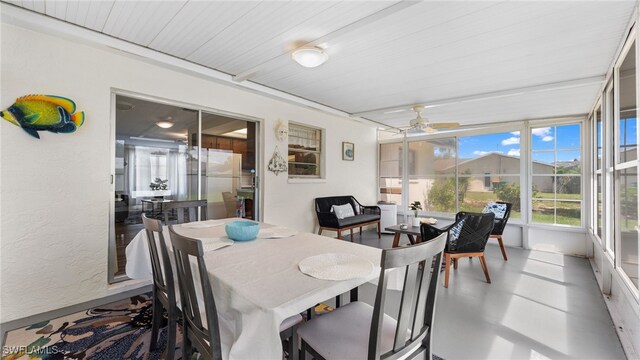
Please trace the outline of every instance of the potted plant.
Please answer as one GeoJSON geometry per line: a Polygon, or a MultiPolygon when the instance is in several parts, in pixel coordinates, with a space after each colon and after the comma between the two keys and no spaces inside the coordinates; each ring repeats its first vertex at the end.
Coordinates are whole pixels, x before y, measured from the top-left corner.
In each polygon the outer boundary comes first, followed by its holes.
{"type": "Polygon", "coordinates": [[[409,208],[414,212],[414,216],[412,221],[412,225],[415,226],[420,226],[420,220],[418,216],[419,211],[421,211],[422,207],[420,201],[415,201],[410,204],[409,208]]]}

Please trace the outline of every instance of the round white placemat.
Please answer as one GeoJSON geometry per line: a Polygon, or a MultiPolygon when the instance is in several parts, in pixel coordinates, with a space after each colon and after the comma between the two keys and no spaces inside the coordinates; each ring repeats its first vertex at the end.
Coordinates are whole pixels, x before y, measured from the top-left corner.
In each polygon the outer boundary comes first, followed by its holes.
{"type": "Polygon", "coordinates": [[[374,265],[368,260],[352,254],[338,253],[327,253],[309,257],[302,260],[298,265],[301,272],[308,275],[319,279],[339,281],[365,277],[369,276],[374,270],[374,265]]]}
{"type": "Polygon", "coordinates": [[[299,233],[295,230],[283,227],[270,227],[272,228],[261,229],[256,237],[263,238],[284,238],[294,236],[299,233]]]}
{"type": "Polygon", "coordinates": [[[203,249],[205,252],[217,250],[234,244],[234,241],[226,237],[219,238],[197,238],[202,241],[203,245],[203,249]]]}
{"type": "Polygon", "coordinates": [[[201,221],[191,222],[180,224],[181,227],[191,229],[196,229],[207,228],[222,225],[226,222],[223,221],[215,220],[208,220],[204,221],[201,221]]]}

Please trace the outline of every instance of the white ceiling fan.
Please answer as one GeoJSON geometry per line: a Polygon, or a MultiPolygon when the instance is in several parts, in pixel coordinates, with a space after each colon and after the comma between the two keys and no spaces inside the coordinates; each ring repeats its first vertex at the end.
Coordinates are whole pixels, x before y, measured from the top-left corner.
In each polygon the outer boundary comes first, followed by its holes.
{"type": "Polygon", "coordinates": [[[416,118],[410,121],[410,125],[407,129],[407,133],[425,133],[430,134],[438,132],[438,129],[458,128],[460,124],[456,122],[442,123],[432,123],[422,117],[421,114],[424,109],[424,105],[416,105],[411,108],[416,114],[416,118]]]}

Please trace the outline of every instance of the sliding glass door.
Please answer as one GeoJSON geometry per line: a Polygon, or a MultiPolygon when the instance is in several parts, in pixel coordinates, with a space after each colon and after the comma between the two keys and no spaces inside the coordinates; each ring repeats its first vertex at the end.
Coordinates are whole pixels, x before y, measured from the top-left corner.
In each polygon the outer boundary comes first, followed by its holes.
{"type": "Polygon", "coordinates": [[[258,218],[258,193],[256,171],[256,141],[257,123],[235,117],[208,112],[192,107],[122,95],[115,95],[115,163],[113,177],[113,204],[111,217],[109,257],[109,281],[113,282],[127,279],[125,248],[143,230],[142,215],[163,220],[163,208],[168,202],[204,199],[208,200],[208,219],[214,219],[231,217],[258,218]]]}

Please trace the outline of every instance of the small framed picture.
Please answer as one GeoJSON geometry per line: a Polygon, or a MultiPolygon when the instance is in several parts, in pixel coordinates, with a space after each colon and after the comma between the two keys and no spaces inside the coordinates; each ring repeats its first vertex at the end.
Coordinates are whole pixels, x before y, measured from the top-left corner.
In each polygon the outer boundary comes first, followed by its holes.
{"type": "Polygon", "coordinates": [[[343,142],[342,145],[342,159],[348,161],[353,161],[354,159],[354,144],[349,142],[343,142]]]}

